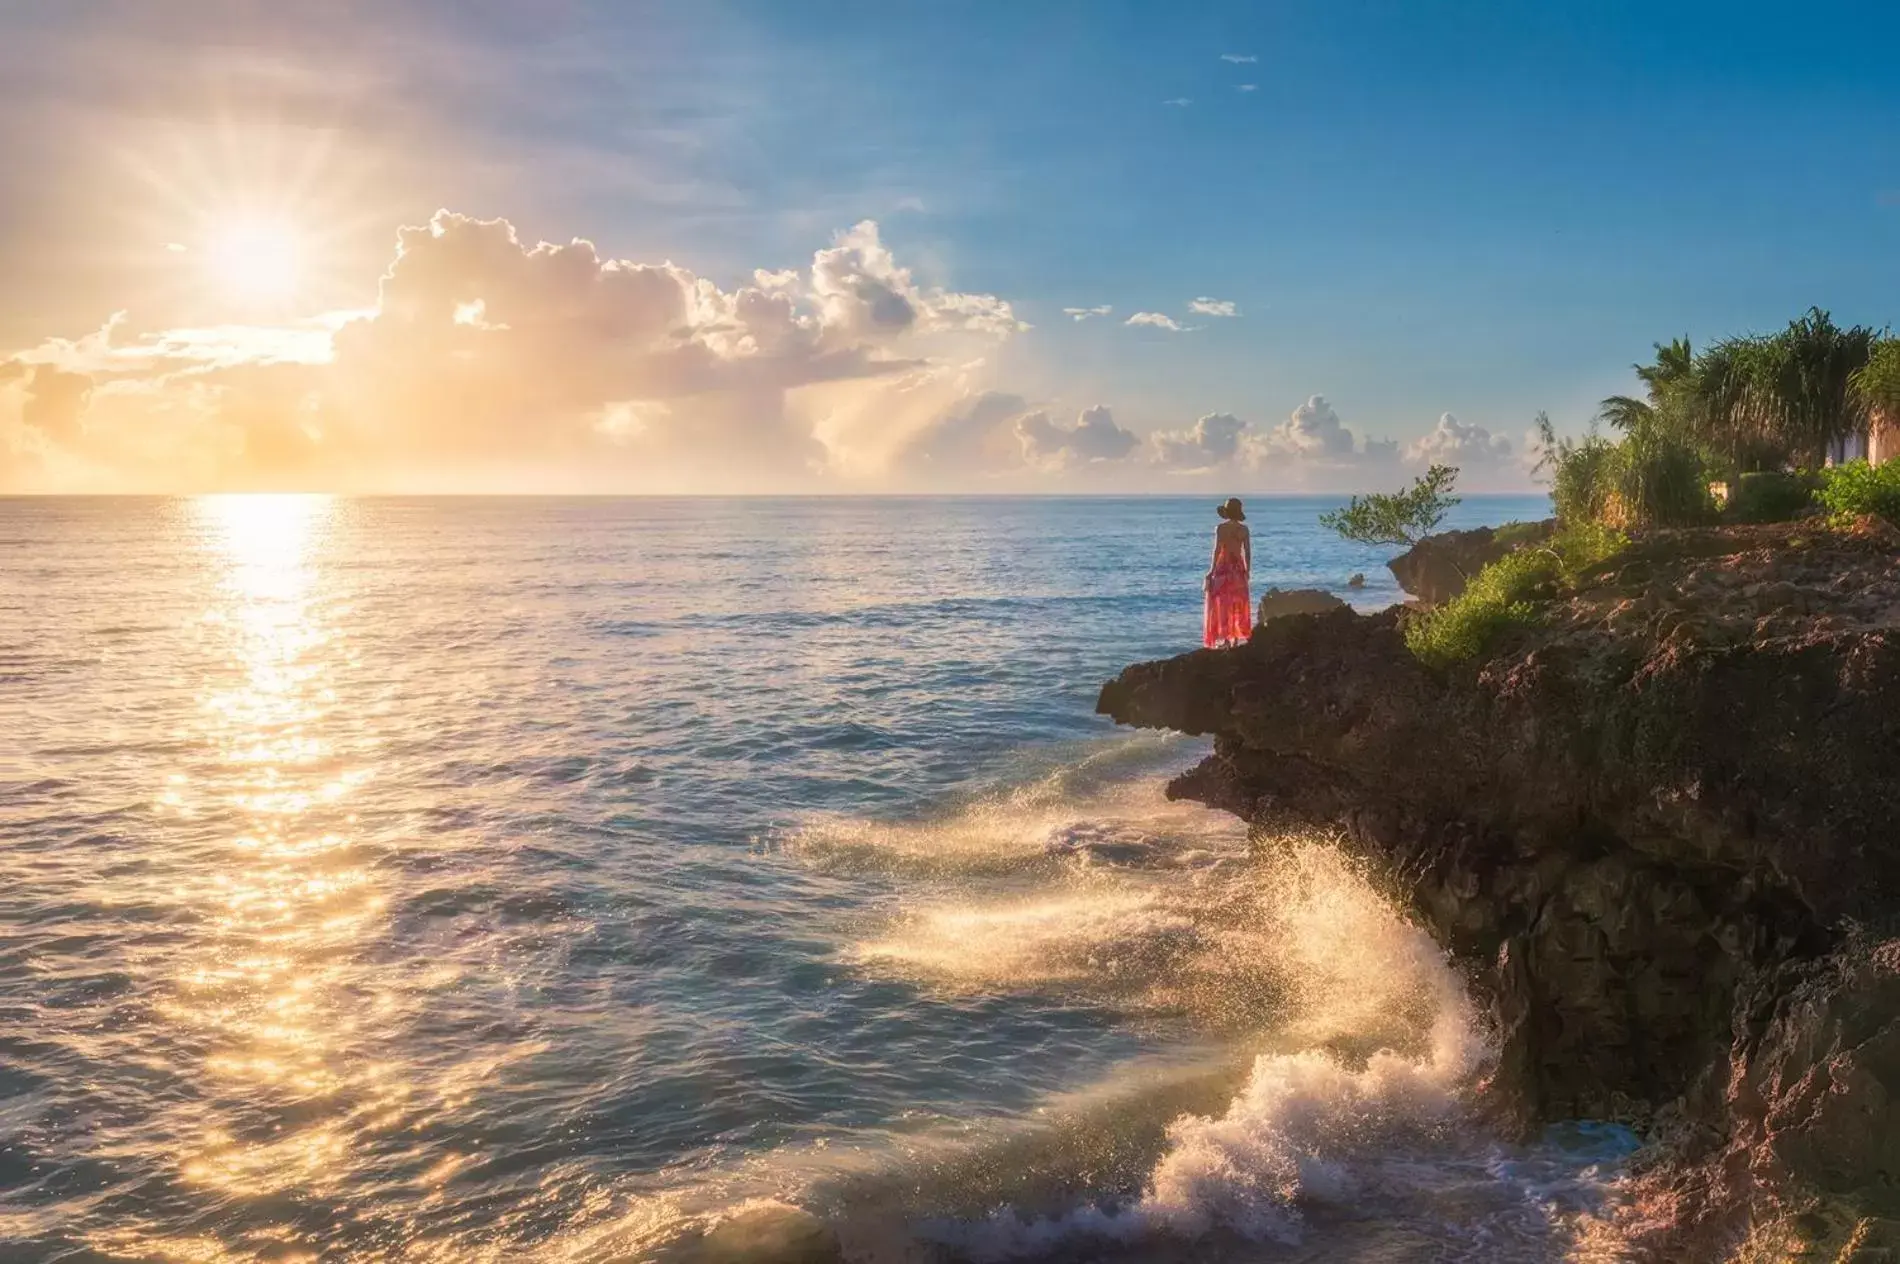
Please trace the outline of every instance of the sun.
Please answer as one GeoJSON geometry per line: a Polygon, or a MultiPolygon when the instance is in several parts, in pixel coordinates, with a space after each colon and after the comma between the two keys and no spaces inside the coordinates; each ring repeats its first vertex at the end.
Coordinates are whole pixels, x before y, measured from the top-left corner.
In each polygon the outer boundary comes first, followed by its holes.
{"type": "Polygon", "coordinates": [[[221,224],[211,234],[206,248],[211,279],[231,298],[248,303],[282,303],[296,297],[301,279],[301,238],[294,228],[283,220],[260,217],[244,217],[221,224]]]}

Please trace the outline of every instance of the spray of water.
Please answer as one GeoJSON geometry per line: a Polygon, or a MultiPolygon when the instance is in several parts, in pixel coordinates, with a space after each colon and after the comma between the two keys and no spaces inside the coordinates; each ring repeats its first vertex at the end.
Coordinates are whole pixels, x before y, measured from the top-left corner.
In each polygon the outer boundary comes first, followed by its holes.
{"type": "MultiPolygon", "coordinates": [[[[1256,1052],[1230,1071],[1201,1070],[1181,1080],[1179,1105],[1135,1087],[1072,1114],[1073,1124],[1006,1130],[961,1158],[969,1138],[906,1139],[887,1176],[830,1168],[798,1201],[830,1207],[827,1218],[851,1231],[874,1222],[885,1245],[915,1233],[964,1259],[1009,1260],[1188,1240],[1212,1232],[1283,1244],[1301,1240],[1313,1209],[1352,1202],[1389,1173],[1388,1157],[1451,1131],[1491,1052],[1462,984],[1430,937],[1403,918],[1332,840],[1315,836],[1252,838],[1234,818],[1166,800],[1160,777],[1128,774],[1154,750],[1059,770],[928,820],[888,823],[841,819],[811,821],[783,844],[818,867],[900,878],[901,908],[843,955],[858,970],[903,976],[950,992],[1047,991],[1184,1015],[1256,1052]]],[[[909,1258],[878,1246],[864,1258],[909,1258]]]]}
{"type": "Polygon", "coordinates": [[[937,1223],[931,1234],[975,1260],[1030,1258],[1079,1241],[1128,1242],[1154,1235],[1195,1236],[1217,1229],[1262,1241],[1297,1243],[1304,1233],[1304,1206],[1349,1203],[1359,1194],[1365,1172],[1392,1146],[1425,1141],[1459,1119],[1467,1089],[1492,1055],[1464,989],[1428,936],[1398,915],[1330,841],[1318,838],[1274,839],[1251,874],[1256,923],[1246,948],[1271,964],[1285,1009],[1268,1052],[1257,1055],[1243,1088],[1219,1114],[1180,1116],[1167,1128],[1164,1148],[1138,1194],[1109,1205],[1091,1204],[1055,1216],[1026,1217],[1006,1209],[978,1223],[937,1223]]]}

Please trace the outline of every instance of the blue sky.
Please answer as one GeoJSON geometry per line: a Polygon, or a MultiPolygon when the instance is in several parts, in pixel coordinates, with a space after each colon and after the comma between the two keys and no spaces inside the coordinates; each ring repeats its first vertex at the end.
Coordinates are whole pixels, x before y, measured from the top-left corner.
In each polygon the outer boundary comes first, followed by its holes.
{"type": "MultiPolygon", "coordinates": [[[[1410,443],[1446,411],[1516,445],[1539,408],[1576,430],[1656,339],[1770,329],[1816,303],[1845,321],[1886,325],[1900,315],[1900,6],[1586,3],[1299,4],[987,3],[346,4],[289,19],[259,4],[77,2],[0,14],[12,119],[0,141],[40,183],[13,183],[0,213],[0,332],[11,346],[83,334],[123,307],[135,327],[209,317],[178,296],[121,298],[128,238],[181,236],[187,230],[125,209],[157,175],[125,160],[154,130],[184,152],[231,131],[289,171],[321,134],[332,307],[370,305],[397,224],[423,223],[436,207],[511,220],[525,240],[590,238],[604,256],[673,261],[727,287],[763,269],[799,268],[838,233],[871,218],[902,266],[952,292],[1000,296],[1029,329],[986,351],[985,383],[1062,417],[1100,403],[1136,435],[1226,413],[1264,430],[1317,394],[1358,437],[1410,443]],[[1187,304],[1202,296],[1235,304],[1237,317],[1192,317],[1187,304]],[[1192,331],[1124,324],[1137,311],[1164,314],[1192,331]],[[1061,310],[1101,305],[1113,314],[1077,322],[1061,310]]],[[[1522,482],[1516,463],[1499,463],[1494,482],[1522,482]]]]}

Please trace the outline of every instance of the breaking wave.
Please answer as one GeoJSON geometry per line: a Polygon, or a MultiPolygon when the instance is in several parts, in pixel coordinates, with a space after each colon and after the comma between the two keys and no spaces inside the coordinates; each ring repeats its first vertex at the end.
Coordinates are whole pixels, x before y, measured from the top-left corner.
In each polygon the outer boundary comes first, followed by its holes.
{"type": "Polygon", "coordinates": [[[1468,1109],[1495,1050],[1459,976],[1427,934],[1406,920],[1329,837],[1250,834],[1232,817],[1168,800],[1158,767],[1180,766],[1180,743],[1125,743],[918,821],[815,819],[776,842],[817,868],[881,874],[891,879],[890,913],[839,952],[851,970],[969,997],[1029,992],[1173,1025],[1176,1055],[1138,1057],[1094,1083],[1048,1101],[1023,1117],[790,1148],[757,1163],[749,1174],[702,1198],[691,1240],[709,1243],[721,1226],[784,1246],[829,1227],[852,1260],[1191,1259],[1222,1238],[1255,1251],[1324,1249],[1326,1259],[1476,1258],[1534,1261],[1581,1258],[1572,1250],[1622,1142],[1512,1150],[1489,1140],[1468,1109]]]}

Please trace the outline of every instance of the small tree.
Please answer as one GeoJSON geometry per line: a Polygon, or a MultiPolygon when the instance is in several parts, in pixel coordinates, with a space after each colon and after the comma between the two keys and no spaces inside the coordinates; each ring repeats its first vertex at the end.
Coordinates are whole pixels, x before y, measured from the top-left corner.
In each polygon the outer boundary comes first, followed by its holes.
{"type": "Polygon", "coordinates": [[[1461,498],[1451,495],[1458,468],[1435,463],[1404,492],[1353,497],[1345,508],[1321,515],[1320,522],[1346,539],[1361,543],[1411,547],[1433,531],[1461,498]]]}

